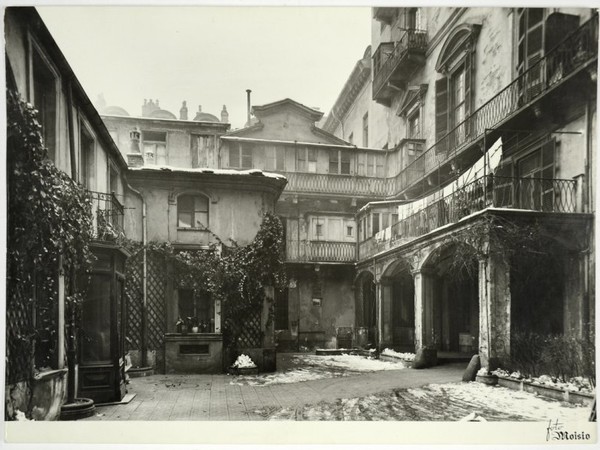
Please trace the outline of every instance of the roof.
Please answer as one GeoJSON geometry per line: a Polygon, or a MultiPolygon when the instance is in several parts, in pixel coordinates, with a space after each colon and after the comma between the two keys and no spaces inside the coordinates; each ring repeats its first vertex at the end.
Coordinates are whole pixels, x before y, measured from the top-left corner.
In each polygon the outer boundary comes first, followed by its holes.
{"type": "Polygon", "coordinates": [[[235,136],[231,133],[227,133],[219,138],[223,141],[256,143],[279,144],[298,145],[341,149],[370,151],[379,152],[387,152],[392,150],[387,149],[360,147],[345,142],[338,144],[321,143],[300,141],[257,138],[252,138],[240,136],[235,136]]]}
{"type": "Polygon", "coordinates": [[[277,173],[267,172],[257,169],[244,170],[226,169],[200,168],[183,168],[164,165],[155,166],[130,167],[129,170],[137,172],[144,171],[167,172],[193,174],[218,175],[250,176],[255,177],[262,177],[281,180],[286,180],[286,177],[277,173]]]}
{"type": "Polygon", "coordinates": [[[91,123],[102,141],[106,145],[107,150],[123,169],[127,169],[127,164],[118,148],[107,129],[98,112],[94,106],[77,78],[70,65],[37,11],[34,7],[12,7],[7,9],[19,19],[26,23],[30,30],[37,35],[53,62],[59,69],[64,79],[71,82],[73,93],[73,100],[84,112],[86,117],[91,123]]]}
{"type": "Polygon", "coordinates": [[[363,86],[369,81],[371,73],[371,46],[367,46],[362,59],[358,60],[350,75],[345,83],[328,116],[323,127],[326,131],[330,132],[334,130],[340,122],[346,115],[351,106],[356,99],[363,86]]]}
{"type": "Polygon", "coordinates": [[[193,121],[212,122],[220,122],[220,120],[215,116],[209,113],[201,112],[197,112],[193,120],[193,121]]]}
{"type": "Polygon", "coordinates": [[[152,118],[169,119],[177,119],[177,118],[174,114],[167,110],[159,109],[156,110],[151,112],[148,117],[152,118]]]}
{"type": "Polygon", "coordinates": [[[319,121],[323,115],[323,112],[317,110],[306,106],[289,98],[286,98],[281,100],[263,105],[256,105],[252,107],[252,113],[258,118],[274,113],[281,108],[290,107],[294,108],[315,122],[319,121]]]}

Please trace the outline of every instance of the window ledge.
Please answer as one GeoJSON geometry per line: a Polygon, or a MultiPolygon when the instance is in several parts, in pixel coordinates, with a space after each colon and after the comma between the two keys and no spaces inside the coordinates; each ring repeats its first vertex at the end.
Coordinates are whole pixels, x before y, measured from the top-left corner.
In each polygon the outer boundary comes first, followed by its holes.
{"type": "Polygon", "coordinates": [[[183,231],[208,232],[208,230],[207,228],[189,227],[177,227],[178,232],[179,231],[183,231]]]}

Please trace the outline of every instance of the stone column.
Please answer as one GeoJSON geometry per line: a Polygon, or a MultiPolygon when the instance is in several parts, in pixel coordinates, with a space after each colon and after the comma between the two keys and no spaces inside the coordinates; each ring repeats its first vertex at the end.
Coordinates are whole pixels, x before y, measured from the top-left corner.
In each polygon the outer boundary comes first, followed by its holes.
{"type": "Polygon", "coordinates": [[[434,276],[432,271],[428,269],[420,269],[422,270],[413,272],[414,283],[415,321],[415,350],[421,349],[425,346],[434,343],[432,338],[434,329],[433,310],[434,276]]]}
{"type": "Polygon", "coordinates": [[[381,335],[380,341],[382,348],[391,346],[393,339],[392,309],[392,285],[388,282],[381,282],[382,300],[382,306],[381,321],[382,325],[381,330],[382,334],[381,335]]]}
{"type": "Polygon", "coordinates": [[[381,346],[383,332],[383,291],[380,279],[376,279],[376,296],[377,330],[377,348],[380,352],[383,348],[381,346]]]}
{"type": "Polygon", "coordinates": [[[480,322],[479,353],[482,367],[486,367],[490,370],[497,368],[503,360],[508,358],[510,354],[511,306],[510,281],[510,269],[501,256],[493,254],[479,261],[479,306],[480,322]]]}

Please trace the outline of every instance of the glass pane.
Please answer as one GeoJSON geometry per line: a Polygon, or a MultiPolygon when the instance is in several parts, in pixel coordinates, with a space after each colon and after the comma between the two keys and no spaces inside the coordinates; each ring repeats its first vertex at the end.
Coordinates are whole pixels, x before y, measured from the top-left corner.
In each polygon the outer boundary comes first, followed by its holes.
{"type": "Polygon", "coordinates": [[[82,304],[82,336],[81,347],[82,362],[87,363],[109,363],[111,359],[111,310],[110,306],[111,286],[111,280],[110,276],[93,274],[91,278],[91,283],[87,295],[82,304]]]}
{"type": "Polygon", "coordinates": [[[192,212],[181,212],[181,210],[178,214],[178,227],[191,228],[192,226],[192,212]]]}
{"type": "Polygon", "coordinates": [[[197,212],[195,215],[195,227],[202,228],[206,226],[208,226],[208,213],[204,212],[197,212]]]}
{"type": "Polygon", "coordinates": [[[193,197],[189,195],[183,195],[178,198],[178,211],[183,212],[183,211],[190,212],[193,210],[194,206],[194,197],[193,197]]]}
{"type": "Polygon", "coordinates": [[[195,211],[198,212],[207,212],[208,210],[208,200],[206,197],[200,196],[196,196],[195,198],[194,196],[195,207],[195,211]]]}

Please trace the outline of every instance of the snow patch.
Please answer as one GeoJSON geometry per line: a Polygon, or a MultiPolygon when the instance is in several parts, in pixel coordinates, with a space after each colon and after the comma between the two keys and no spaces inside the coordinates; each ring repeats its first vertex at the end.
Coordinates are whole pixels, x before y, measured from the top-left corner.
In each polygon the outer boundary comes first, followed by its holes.
{"type": "Polygon", "coordinates": [[[391,349],[387,348],[380,353],[383,355],[395,357],[404,360],[409,361],[413,361],[415,357],[415,353],[405,353],[397,352],[391,349]]]}

